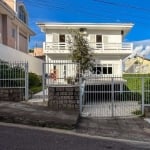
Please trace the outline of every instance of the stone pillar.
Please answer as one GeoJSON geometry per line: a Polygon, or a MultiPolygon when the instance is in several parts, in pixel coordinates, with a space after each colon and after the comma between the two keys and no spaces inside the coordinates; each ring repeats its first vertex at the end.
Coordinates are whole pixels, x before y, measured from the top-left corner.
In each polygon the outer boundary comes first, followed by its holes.
{"type": "Polygon", "coordinates": [[[76,85],[71,86],[72,85],[68,86],[52,86],[48,88],[48,107],[53,110],[79,110],[79,86],[74,86],[76,85]]]}

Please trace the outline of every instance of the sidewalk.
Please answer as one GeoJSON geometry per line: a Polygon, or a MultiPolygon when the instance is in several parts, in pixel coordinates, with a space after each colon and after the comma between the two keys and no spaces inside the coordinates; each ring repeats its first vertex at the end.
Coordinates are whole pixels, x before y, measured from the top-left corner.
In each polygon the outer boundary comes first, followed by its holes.
{"type": "Polygon", "coordinates": [[[91,135],[96,135],[100,136],[116,138],[123,139],[133,140],[142,141],[146,141],[150,142],[150,123],[149,123],[143,119],[145,118],[141,118],[137,117],[139,118],[110,118],[104,119],[82,118],[79,122],[76,132],[81,133],[83,133],[91,135]]]}
{"type": "Polygon", "coordinates": [[[37,106],[21,102],[16,102],[18,103],[12,102],[0,102],[0,121],[3,122],[17,123],[22,124],[38,126],[47,127],[59,128],[70,129],[75,128],[75,126],[79,116],[79,114],[78,112],[68,111],[52,111],[48,109],[50,108],[43,106],[37,106]]]}

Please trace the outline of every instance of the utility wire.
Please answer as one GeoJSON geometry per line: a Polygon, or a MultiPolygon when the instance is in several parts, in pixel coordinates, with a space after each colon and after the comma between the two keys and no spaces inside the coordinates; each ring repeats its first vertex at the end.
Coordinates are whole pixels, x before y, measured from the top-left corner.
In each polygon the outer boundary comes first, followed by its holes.
{"type": "MultiPolygon", "coordinates": [[[[116,18],[114,12],[110,10],[109,11],[107,10],[102,10],[99,12],[106,12],[102,14],[94,13],[94,11],[91,12],[84,8],[76,8],[76,11],[73,10],[75,9],[69,9],[68,7],[66,8],[66,4],[62,3],[61,4],[57,3],[58,4],[52,3],[53,4],[46,2],[48,1],[39,1],[35,2],[35,0],[29,0],[27,1],[32,2],[32,5],[30,6],[46,7],[50,9],[51,8],[55,8],[61,10],[59,9],[67,10],[65,9],[69,10],[69,12],[75,12],[79,14],[86,15],[87,18],[90,19],[99,19],[101,22],[101,20],[106,21],[114,20],[116,22],[117,22],[116,20],[121,20],[119,21],[123,22],[127,21],[128,23],[128,20],[133,20],[133,23],[135,18],[136,21],[134,22],[136,22],[142,25],[149,26],[150,22],[144,21],[145,19],[146,21],[146,17],[139,17],[141,16],[137,17],[136,15],[130,19],[131,14],[125,14],[125,16],[121,16],[121,18],[119,17],[116,18]],[[142,21],[139,20],[144,20],[142,21]]],[[[98,0],[100,1],[102,0],[98,0]]]]}
{"type": "Polygon", "coordinates": [[[134,9],[143,11],[148,12],[150,12],[150,9],[145,8],[136,6],[134,5],[132,5],[124,3],[113,2],[109,2],[105,0],[92,0],[94,1],[107,4],[121,7],[134,9]]]}

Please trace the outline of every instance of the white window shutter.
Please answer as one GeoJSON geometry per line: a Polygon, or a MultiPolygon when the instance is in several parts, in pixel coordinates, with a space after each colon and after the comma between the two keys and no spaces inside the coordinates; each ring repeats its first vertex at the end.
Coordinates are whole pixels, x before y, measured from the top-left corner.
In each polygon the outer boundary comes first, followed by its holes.
{"type": "Polygon", "coordinates": [[[104,35],[102,40],[104,44],[105,43],[109,43],[108,38],[108,36],[104,35]]]}
{"type": "Polygon", "coordinates": [[[96,41],[95,36],[97,35],[93,34],[90,34],[90,41],[91,43],[95,43],[96,41]]]}
{"type": "Polygon", "coordinates": [[[54,43],[58,43],[59,41],[59,34],[55,33],[53,33],[53,41],[54,43]]]}
{"type": "Polygon", "coordinates": [[[97,35],[93,34],[88,35],[90,36],[89,45],[90,47],[95,49],[96,45],[96,36],[97,35]]]}

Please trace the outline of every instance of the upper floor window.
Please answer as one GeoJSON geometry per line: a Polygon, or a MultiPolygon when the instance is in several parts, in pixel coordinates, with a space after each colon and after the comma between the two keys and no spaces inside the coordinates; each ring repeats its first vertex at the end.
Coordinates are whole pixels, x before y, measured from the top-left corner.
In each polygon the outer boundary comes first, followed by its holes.
{"type": "Polygon", "coordinates": [[[20,20],[22,20],[26,25],[27,23],[27,15],[25,10],[23,6],[19,6],[18,11],[18,16],[20,20]]]}
{"type": "Polygon", "coordinates": [[[59,36],[59,40],[60,44],[59,42],[60,46],[59,48],[63,50],[64,48],[65,50],[65,40],[66,42],[65,38],[65,34],[60,34],[59,36]]]}
{"type": "Polygon", "coordinates": [[[96,43],[102,43],[102,35],[96,35],[96,43]]]}
{"type": "Polygon", "coordinates": [[[102,48],[102,35],[96,35],[96,48],[102,48]]]}
{"type": "Polygon", "coordinates": [[[64,34],[60,34],[59,37],[59,42],[64,43],[65,43],[65,35],[64,34]]]}

